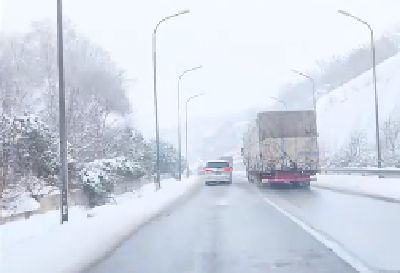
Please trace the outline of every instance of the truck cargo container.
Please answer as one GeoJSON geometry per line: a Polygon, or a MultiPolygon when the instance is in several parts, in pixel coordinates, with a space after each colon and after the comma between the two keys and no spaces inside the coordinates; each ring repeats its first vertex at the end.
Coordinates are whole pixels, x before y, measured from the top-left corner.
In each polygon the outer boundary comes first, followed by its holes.
{"type": "Polygon", "coordinates": [[[250,182],[255,182],[261,186],[266,185],[280,184],[284,183],[299,186],[309,187],[311,181],[316,179],[316,175],[320,170],[317,124],[315,111],[311,110],[305,110],[303,111],[269,111],[258,113],[256,119],[249,125],[248,129],[244,132],[242,154],[246,170],[247,176],[250,182]]]}

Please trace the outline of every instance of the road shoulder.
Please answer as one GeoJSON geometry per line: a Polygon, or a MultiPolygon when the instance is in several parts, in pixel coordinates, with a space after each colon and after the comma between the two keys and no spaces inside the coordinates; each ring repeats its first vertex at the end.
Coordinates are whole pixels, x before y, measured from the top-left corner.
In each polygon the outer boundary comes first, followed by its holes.
{"type": "Polygon", "coordinates": [[[312,182],[312,186],[318,188],[335,191],[340,193],[353,195],[370,198],[391,203],[400,203],[400,179],[388,178],[383,178],[353,175],[319,175],[317,181],[312,182]]]}

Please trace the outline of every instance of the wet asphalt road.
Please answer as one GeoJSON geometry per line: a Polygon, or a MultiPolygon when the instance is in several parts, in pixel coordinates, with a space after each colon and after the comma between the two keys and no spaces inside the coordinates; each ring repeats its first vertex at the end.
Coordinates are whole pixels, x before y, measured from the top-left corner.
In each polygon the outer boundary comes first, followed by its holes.
{"type": "Polygon", "coordinates": [[[269,272],[290,273],[323,273],[327,272],[336,273],[344,273],[355,272],[352,268],[301,228],[268,204],[256,193],[257,189],[246,181],[236,181],[230,186],[204,186],[188,200],[135,233],[118,249],[107,258],[86,273],[107,273],[111,272],[120,273],[128,272],[155,273],[237,273],[269,272]]]}
{"type": "Polygon", "coordinates": [[[262,190],[263,195],[285,210],[296,216],[306,223],[340,244],[370,268],[380,272],[400,272],[400,204],[390,203],[365,197],[361,197],[315,188],[313,188],[309,191],[301,191],[294,189],[266,189],[262,190]]]}

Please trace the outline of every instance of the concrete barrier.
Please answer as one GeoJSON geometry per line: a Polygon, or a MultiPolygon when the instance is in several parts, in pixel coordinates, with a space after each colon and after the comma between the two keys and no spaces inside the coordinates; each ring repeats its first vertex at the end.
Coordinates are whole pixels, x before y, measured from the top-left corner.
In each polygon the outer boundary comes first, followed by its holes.
{"type": "MultiPolygon", "coordinates": [[[[29,219],[32,215],[43,214],[53,210],[58,210],[60,207],[60,194],[56,194],[46,195],[39,199],[39,209],[35,210],[18,213],[3,217],[2,217],[0,213],[0,225],[4,224],[8,222],[26,219],[29,219]]],[[[74,206],[85,205],[85,199],[83,194],[81,190],[74,190],[69,193],[69,197],[68,199],[70,207],[74,206]]]]}

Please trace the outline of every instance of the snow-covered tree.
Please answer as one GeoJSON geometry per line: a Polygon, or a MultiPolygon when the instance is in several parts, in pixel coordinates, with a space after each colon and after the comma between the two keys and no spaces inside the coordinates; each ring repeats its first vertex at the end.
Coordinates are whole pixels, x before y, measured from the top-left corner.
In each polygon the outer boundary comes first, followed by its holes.
{"type": "MultiPolygon", "coordinates": [[[[107,52],[92,43],[81,34],[77,33],[70,22],[65,22],[64,27],[65,82],[67,105],[67,116],[69,135],[69,141],[73,147],[72,152],[75,159],[86,161],[92,161],[102,156],[98,149],[105,144],[103,133],[107,128],[107,121],[112,113],[123,116],[131,112],[126,92],[126,83],[124,74],[111,59],[107,52]]],[[[56,33],[54,21],[40,21],[32,24],[31,31],[21,38],[28,44],[28,48],[36,53],[37,59],[32,70],[37,78],[41,80],[39,86],[42,98],[36,109],[49,126],[58,132],[58,84],[56,46],[56,33]]]]}
{"type": "MultiPolygon", "coordinates": [[[[155,149],[151,142],[145,140],[143,136],[135,127],[131,117],[132,112],[127,95],[127,83],[125,75],[116,65],[106,51],[91,42],[77,31],[70,22],[64,22],[65,83],[68,136],[68,155],[70,186],[82,188],[89,195],[94,195],[100,198],[95,204],[101,204],[120,182],[127,180],[134,180],[155,172],[155,149]]],[[[16,204],[17,197],[23,195],[38,200],[42,195],[54,190],[59,184],[60,158],[59,133],[59,108],[56,34],[55,23],[50,21],[41,21],[32,23],[30,30],[25,34],[0,35],[0,153],[0,198],[16,204]]],[[[162,173],[176,173],[178,157],[176,149],[165,141],[161,143],[162,173]]]]}
{"type": "Polygon", "coordinates": [[[23,193],[27,194],[33,198],[37,198],[41,189],[52,185],[55,186],[56,180],[52,179],[57,174],[59,163],[58,157],[57,142],[47,126],[36,116],[31,115],[17,116],[8,116],[3,114],[0,127],[2,130],[2,147],[1,152],[3,161],[1,165],[2,175],[2,182],[1,193],[5,192],[8,197],[13,196],[12,199],[23,193]]]}
{"type": "Polygon", "coordinates": [[[375,156],[372,153],[372,146],[368,143],[366,133],[363,131],[355,131],[352,135],[346,145],[345,145],[334,155],[332,160],[337,167],[364,167],[371,166],[375,165],[373,161],[375,156]]]}
{"type": "Polygon", "coordinates": [[[131,159],[122,156],[111,159],[96,160],[85,165],[85,166],[81,171],[81,179],[84,192],[88,198],[90,206],[99,205],[105,202],[110,195],[114,192],[114,187],[120,181],[124,179],[140,179],[145,173],[144,169],[141,167],[140,163],[132,161],[131,159]]]}
{"type": "MultiPolygon", "coordinates": [[[[178,159],[179,157],[177,149],[171,144],[165,141],[160,140],[160,173],[171,174],[176,177],[178,173],[178,159]]],[[[155,171],[156,155],[156,145],[155,140],[150,140],[150,146],[153,165],[153,172],[155,171]]],[[[184,157],[182,157],[182,167],[181,172],[186,169],[186,161],[184,157]]]]}

